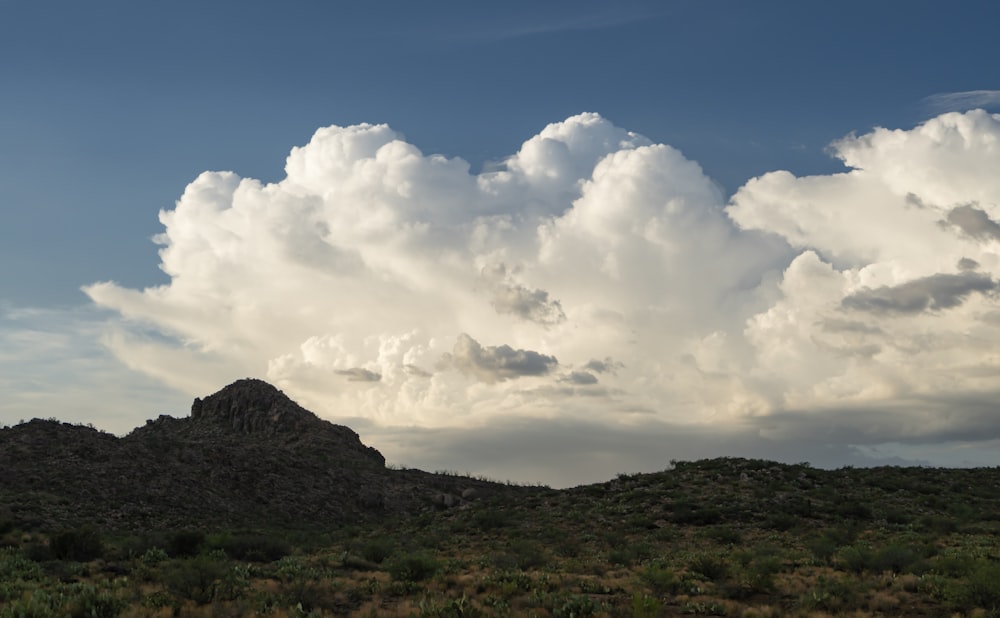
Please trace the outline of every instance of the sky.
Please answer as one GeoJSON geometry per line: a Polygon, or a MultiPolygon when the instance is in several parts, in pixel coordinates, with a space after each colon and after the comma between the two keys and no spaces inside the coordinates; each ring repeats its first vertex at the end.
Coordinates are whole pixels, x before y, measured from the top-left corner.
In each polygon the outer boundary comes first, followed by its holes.
{"type": "Polygon", "coordinates": [[[395,464],[561,487],[665,468],[671,461],[730,455],[837,467],[845,465],[1000,465],[1000,88],[991,61],[1000,55],[1000,6],[993,2],[639,2],[187,2],[155,3],[10,0],[0,8],[0,424],[53,417],[122,435],[160,414],[186,416],[192,401],[243,377],[264,378],[322,417],[351,427],[395,464]]]}

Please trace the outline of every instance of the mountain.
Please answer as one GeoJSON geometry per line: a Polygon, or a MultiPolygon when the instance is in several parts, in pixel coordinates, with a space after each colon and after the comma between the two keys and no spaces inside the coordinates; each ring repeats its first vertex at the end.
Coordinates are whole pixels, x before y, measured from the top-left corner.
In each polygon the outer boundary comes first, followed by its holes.
{"type": "Polygon", "coordinates": [[[207,397],[195,399],[188,418],[159,417],[121,438],[90,427],[37,419],[0,431],[0,518],[7,517],[22,527],[47,529],[89,521],[105,529],[145,529],[194,525],[317,528],[448,507],[501,492],[526,492],[532,490],[456,476],[386,468],[384,457],[374,448],[364,445],[352,429],[322,420],[264,381],[244,378],[207,397]]]}

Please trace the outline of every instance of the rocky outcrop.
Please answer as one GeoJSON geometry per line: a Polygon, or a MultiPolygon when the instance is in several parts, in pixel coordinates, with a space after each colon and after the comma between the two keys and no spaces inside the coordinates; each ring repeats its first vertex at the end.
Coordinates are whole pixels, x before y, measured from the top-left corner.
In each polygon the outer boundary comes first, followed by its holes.
{"type": "Polygon", "coordinates": [[[159,417],[121,438],[88,427],[38,419],[0,431],[0,509],[11,513],[20,526],[46,528],[89,521],[109,529],[142,529],[185,526],[214,526],[326,528],[349,522],[438,508],[437,495],[461,496],[464,489],[475,488],[475,496],[488,496],[500,491],[525,491],[499,484],[414,470],[389,470],[377,450],[362,443],[355,431],[319,418],[264,381],[247,379],[235,382],[216,393],[194,401],[189,418],[159,417]]]}

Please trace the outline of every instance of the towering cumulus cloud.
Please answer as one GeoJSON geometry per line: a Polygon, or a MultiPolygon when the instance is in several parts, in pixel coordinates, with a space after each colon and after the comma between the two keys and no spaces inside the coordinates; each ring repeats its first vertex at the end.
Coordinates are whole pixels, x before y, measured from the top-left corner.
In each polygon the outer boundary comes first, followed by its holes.
{"type": "Polygon", "coordinates": [[[779,170],[751,180],[728,200],[697,164],[671,148],[618,128],[596,114],[582,114],[548,126],[494,171],[474,174],[463,160],[425,154],[384,124],[322,128],[306,146],[292,149],[282,181],[268,185],[227,172],[205,172],[188,186],[173,210],[161,212],[160,258],[171,283],[138,291],[103,282],[85,288],[93,301],[122,315],[105,339],[116,355],[131,367],[193,393],[209,393],[227,380],[245,375],[265,376],[318,412],[334,417],[362,416],[381,426],[476,427],[500,418],[575,419],[617,427],[640,423],[742,428],[770,438],[815,436],[818,428],[846,444],[998,437],[999,422],[989,412],[1000,385],[1000,308],[997,297],[1000,261],[1000,115],[947,113],[911,130],[879,130],[839,141],[832,146],[848,172],[800,178],[779,170]]]}

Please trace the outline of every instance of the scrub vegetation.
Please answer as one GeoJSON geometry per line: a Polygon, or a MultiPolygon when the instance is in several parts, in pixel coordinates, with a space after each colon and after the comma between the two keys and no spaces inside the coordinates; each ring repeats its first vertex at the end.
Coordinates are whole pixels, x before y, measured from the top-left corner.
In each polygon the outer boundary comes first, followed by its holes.
{"type": "Polygon", "coordinates": [[[756,460],[725,458],[673,464],[662,473],[621,475],[608,482],[563,490],[533,487],[451,507],[429,499],[421,512],[345,524],[321,522],[295,529],[265,524],[258,528],[218,529],[196,525],[172,529],[103,529],[83,521],[55,529],[34,529],[10,514],[0,525],[0,618],[147,616],[418,616],[422,617],[511,616],[802,616],[1000,616],[1000,469],[869,468],[828,471],[756,460]]]}

